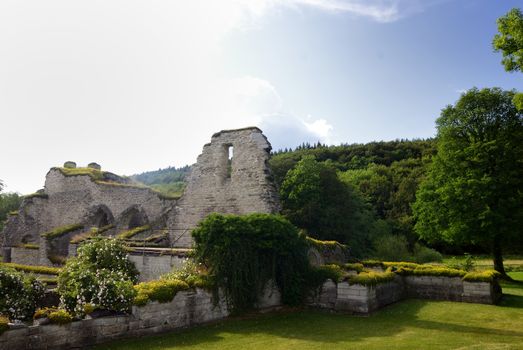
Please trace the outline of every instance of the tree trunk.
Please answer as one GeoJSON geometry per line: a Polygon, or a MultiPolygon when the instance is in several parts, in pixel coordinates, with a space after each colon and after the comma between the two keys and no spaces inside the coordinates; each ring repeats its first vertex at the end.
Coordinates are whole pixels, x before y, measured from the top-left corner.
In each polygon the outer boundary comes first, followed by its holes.
{"type": "Polygon", "coordinates": [[[495,239],[493,245],[492,249],[494,268],[497,271],[502,274],[503,278],[509,278],[505,271],[503,261],[501,245],[497,239],[495,239]]]}

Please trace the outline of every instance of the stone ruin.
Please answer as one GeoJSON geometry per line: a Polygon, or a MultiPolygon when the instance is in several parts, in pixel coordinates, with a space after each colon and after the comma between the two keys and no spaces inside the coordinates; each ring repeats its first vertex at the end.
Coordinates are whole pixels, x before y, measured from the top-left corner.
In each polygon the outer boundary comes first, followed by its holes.
{"type": "Polygon", "coordinates": [[[73,256],[79,243],[93,235],[118,236],[126,240],[131,248],[130,257],[136,264],[143,280],[153,279],[171,270],[173,266],[181,265],[192,245],[191,230],[210,213],[215,212],[227,214],[268,213],[278,213],[280,209],[277,191],[272,181],[268,162],[270,155],[271,145],[260,129],[251,127],[243,129],[222,131],[214,134],[193,166],[183,195],[179,198],[169,198],[147,187],[136,184],[129,179],[101,170],[100,164],[92,163],[86,168],[76,168],[75,162],[66,162],[62,168],[51,168],[46,177],[44,189],[25,197],[17,214],[10,216],[3,232],[3,256],[5,262],[49,266],[63,261],[69,256],[73,256]]]}

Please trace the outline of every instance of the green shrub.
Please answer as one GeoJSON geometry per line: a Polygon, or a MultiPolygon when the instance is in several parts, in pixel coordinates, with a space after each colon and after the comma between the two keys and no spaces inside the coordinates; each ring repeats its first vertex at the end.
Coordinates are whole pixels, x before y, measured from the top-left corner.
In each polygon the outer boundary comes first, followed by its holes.
{"type": "Polygon", "coordinates": [[[450,268],[458,269],[466,271],[472,271],[474,270],[476,265],[474,257],[469,254],[464,254],[465,258],[464,260],[460,259],[455,258],[457,257],[452,257],[450,261],[445,264],[450,268]]]}
{"type": "Polygon", "coordinates": [[[323,265],[316,267],[311,266],[310,271],[307,277],[307,284],[309,288],[314,290],[322,285],[326,280],[330,279],[336,283],[340,281],[347,275],[340,266],[332,264],[330,265],[323,265]]]}
{"type": "Polygon", "coordinates": [[[165,275],[161,276],[161,279],[170,280],[179,280],[184,282],[188,284],[192,288],[200,288],[210,290],[214,289],[214,282],[202,265],[197,263],[192,260],[188,260],[181,269],[177,269],[165,275]]]}
{"type": "Polygon", "coordinates": [[[4,332],[8,330],[9,328],[9,324],[8,326],[9,320],[6,316],[0,315],[0,335],[4,332]]]}
{"type": "Polygon", "coordinates": [[[136,291],[136,296],[134,299],[134,305],[143,306],[149,301],[157,301],[161,303],[164,303],[172,301],[177,292],[189,289],[189,285],[184,281],[172,279],[162,279],[160,280],[156,280],[140,283],[134,287],[136,291]]]}
{"type": "Polygon", "coordinates": [[[81,224],[70,224],[72,225],[67,225],[59,227],[56,228],[50,231],[41,234],[42,237],[44,237],[49,240],[60,237],[70,232],[78,230],[83,228],[84,226],[81,224]]]}
{"type": "Polygon", "coordinates": [[[356,275],[351,275],[347,277],[347,281],[351,284],[374,285],[391,281],[395,278],[396,274],[390,270],[384,272],[368,271],[361,272],[356,275]]]}
{"type": "Polygon", "coordinates": [[[44,266],[25,265],[21,264],[13,263],[4,263],[0,262],[0,269],[3,265],[5,267],[12,268],[19,271],[34,273],[40,274],[57,275],[58,275],[61,270],[60,268],[44,266]]]}
{"type": "Polygon", "coordinates": [[[50,313],[49,312],[48,318],[51,324],[66,324],[72,322],[73,318],[72,315],[65,310],[61,309],[58,310],[50,313]]]}
{"type": "Polygon", "coordinates": [[[494,270],[484,270],[486,271],[476,272],[468,272],[463,278],[464,281],[471,282],[486,282],[490,283],[494,282],[497,278],[501,277],[500,273],[494,270]]]}
{"type": "Polygon", "coordinates": [[[386,234],[381,236],[374,241],[375,255],[378,259],[386,261],[400,261],[409,259],[410,255],[408,248],[408,244],[407,240],[405,236],[401,235],[386,234]]]}
{"type": "Polygon", "coordinates": [[[364,265],[361,263],[347,263],[343,265],[343,268],[346,270],[352,271],[361,272],[364,270],[364,265]]]}
{"type": "Polygon", "coordinates": [[[77,257],[68,260],[58,279],[58,288],[61,304],[66,310],[74,315],[83,315],[86,303],[93,304],[98,308],[117,311],[128,311],[136,293],[133,285],[137,280],[138,272],[132,262],[128,260],[124,244],[119,240],[101,237],[94,237],[93,239],[83,244],[78,248],[77,257]]]}
{"type": "Polygon", "coordinates": [[[201,263],[209,269],[209,274],[216,283],[216,287],[222,287],[229,304],[235,312],[251,308],[255,304],[269,280],[274,280],[281,291],[282,300],[285,304],[294,305],[301,303],[305,295],[305,287],[309,266],[307,255],[308,245],[304,236],[299,234],[298,229],[281,216],[265,214],[252,214],[243,216],[212,214],[203,220],[192,233],[195,243],[195,255],[197,262],[201,263]]]}
{"type": "Polygon", "coordinates": [[[440,262],[444,259],[443,258],[442,254],[435,250],[431,248],[429,248],[418,243],[416,243],[414,247],[413,256],[414,260],[418,263],[440,262]]]}
{"type": "Polygon", "coordinates": [[[7,268],[2,266],[0,269],[0,314],[8,315],[11,320],[24,320],[32,317],[38,304],[43,298],[45,291],[44,285],[33,276],[23,274],[13,269],[7,268]]]}
{"type": "Polygon", "coordinates": [[[465,271],[439,266],[423,265],[419,265],[415,268],[405,267],[400,267],[395,270],[396,274],[411,276],[424,276],[447,277],[461,277],[465,276],[466,272],[465,271]]]}

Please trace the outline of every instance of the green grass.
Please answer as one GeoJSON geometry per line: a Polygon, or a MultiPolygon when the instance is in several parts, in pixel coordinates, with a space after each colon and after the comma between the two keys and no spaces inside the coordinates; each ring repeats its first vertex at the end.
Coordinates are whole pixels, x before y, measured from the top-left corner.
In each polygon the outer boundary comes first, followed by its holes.
{"type": "MultiPolygon", "coordinates": [[[[233,319],[176,333],[122,341],[102,345],[97,349],[147,349],[156,350],[179,349],[184,350],[199,349],[269,349],[273,350],[284,349],[433,349],[523,349],[523,284],[503,283],[505,295],[499,306],[462,303],[415,300],[407,300],[387,307],[368,317],[362,317],[309,310],[290,311],[233,319]]],[[[523,282],[523,272],[513,272],[510,276],[523,282]]]]}
{"type": "MultiPolygon", "coordinates": [[[[507,271],[523,271],[523,256],[519,255],[508,255],[504,257],[504,266],[507,271]]],[[[473,256],[474,263],[476,269],[480,270],[493,269],[493,259],[489,256],[482,255],[480,256],[473,256]]],[[[446,256],[442,263],[445,264],[456,262],[464,262],[466,258],[465,256],[446,256]]]]}

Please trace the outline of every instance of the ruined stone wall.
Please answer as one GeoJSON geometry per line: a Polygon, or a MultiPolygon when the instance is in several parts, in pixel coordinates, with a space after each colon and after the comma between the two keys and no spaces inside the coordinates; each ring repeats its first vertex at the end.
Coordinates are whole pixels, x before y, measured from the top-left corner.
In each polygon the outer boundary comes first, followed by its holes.
{"type": "MultiPolygon", "coordinates": [[[[148,188],[134,186],[126,179],[111,173],[100,171],[98,165],[90,167],[95,173],[75,168],[76,164],[69,162],[65,164],[66,168],[53,168],[47,173],[44,190],[24,199],[18,215],[10,218],[4,231],[4,260],[9,261],[11,248],[24,243],[40,244],[40,265],[50,265],[49,254],[64,258],[71,250],[69,245],[71,238],[84,234],[92,227],[105,227],[108,223],[116,226],[105,234],[116,234],[134,227],[150,225],[149,229],[131,239],[145,242],[146,238],[154,238],[155,247],[177,247],[188,248],[192,246],[191,230],[209,214],[214,212],[226,214],[275,213],[280,211],[278,194],[272,180],[268,163],[271,146],[259,128],[222,131],[213,135],[210,143],[205,145],[188,178],[185,192],[179,200],[168,200],[148,188]],[[76,231],[54,237],[48,241],[41,238],[41,234],[68,225],[84,225],[76,231]],[[168,233],[168,238],[161,233],[168,233]]],[[[150,267],[154,270],[162,271],[166,265],[155,261],[150,267]]],[[[148,264],[142,264],[148,280],[153,274],[148,264]]]]}
{"type": "Polygon", "coordinates": [[[172,206],[172,202],[161,199],[158,194],[147,188],[132,187],[119,184],[108,184],[95,182],[87,175],[66,176],[54,167],[47,173],[44,191],[39,197],[25,198],[19,211],[19,215],[6,225],[4,246],[15,246],[21,243],[39,243],[41,233],[70,224],[84,224],[88,226],[96,226],[95,217],[100,210],[106,213],[107,219],[111,222],[121,226],[121,229],[125,229],[125,214],[133,210],[138,212],[149,222],[153,222],[172,206]]]}
{"type": "Polygon", "coordinates": [[[275,213],[280,210],[279,201],[275,187],[270,177],[270,170],[267,163],[269,159],[271,146],[259,128],[247,128],[238,130],[222,131],[213,135],[210,143],[205,145],[196,163],[192,168],[183,197],[178,201],[175,213],[171,218],[169,227],[171,231],[172,239],[176,246],[188,247],[192,245],[192,239],[189,233],[199,222],[209,214],[213,212],[228,214],[267,213],[275,213]],[[229,163],[229,153],[232,146],[233,157],[229,163]]]}

